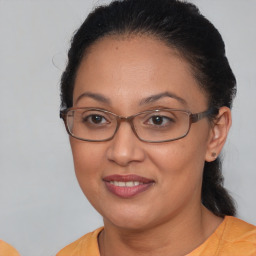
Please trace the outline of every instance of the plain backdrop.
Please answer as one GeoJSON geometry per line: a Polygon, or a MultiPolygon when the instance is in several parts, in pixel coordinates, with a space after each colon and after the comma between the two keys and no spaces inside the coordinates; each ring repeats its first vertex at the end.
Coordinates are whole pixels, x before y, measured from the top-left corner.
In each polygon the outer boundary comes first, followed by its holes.
{"type": "MultiPolygon", "coordinates": [[[[71,153],[67,136],[62,122],[59,118],[59,83],[61,74],[65,65],[70,38],[92,8],[107,1],[79,0],[0,0],[0,149],[0,237],[18,249],[22,256],[52,256],[61,248],[86,233],[102,225],[102,219],[89,204],[80,190],[74,174],[71,153]]],[[[225,184],[237,202],[239,217],[256,225],[256,170],[255,166],[256,144],[256,95],[256,28],[256,0],[194,0],[202,12],[220,31],[226,44],[227,55],[233,70],[237,78],[238,90],[233,109],[233,125],[223,153],[225,184]]]]}

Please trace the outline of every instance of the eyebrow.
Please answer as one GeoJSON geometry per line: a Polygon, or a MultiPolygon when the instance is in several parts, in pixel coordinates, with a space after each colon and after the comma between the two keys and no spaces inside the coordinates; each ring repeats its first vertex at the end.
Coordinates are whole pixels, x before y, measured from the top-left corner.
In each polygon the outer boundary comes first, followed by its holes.
{"type": "Polygon", "coordinates": [[[173,93],[168,92],[164,92],[159,94],[153,95],[152,95],[146,98],[141,100],[139,105],[143,105],[151,103],[156,101],[164,97],[168,97],[173,98],[177,100],[182,103],[182,104],[187,105],[187,102],[182,98],[178,96],[173,93]]]}
{"type": "Polygon", "coordinates": [[[82,94],[76,99],[75,103],[76,103],[80,100],[82,99],[80,98],[88,97],[96,100],[103,103],[110,104],[111,101],[109,101],[111,100],[107,98],[101,94],[89,92],[86,92],[82,94]]]}
{"type": "MultiPolygon", "coordinates": [[[[187,105],[187,102],[182,98],[178,96],[173,93],[168,92],[165,92],[154,95],[152,95],[141,100],[139,104],[139,105],[143,105],[151,103],[156,101],[160,99],[165,97],[169,97],[177,100],[182,103],[182,104],[187,105]]],[[[88,92],[84,92],[76,99],[75,103],[77,103],[81,98],[88,97],[96,100],[103,103],[107,104],[111,104],[111,100],[102,95],[103,94],[88,92]]]]}

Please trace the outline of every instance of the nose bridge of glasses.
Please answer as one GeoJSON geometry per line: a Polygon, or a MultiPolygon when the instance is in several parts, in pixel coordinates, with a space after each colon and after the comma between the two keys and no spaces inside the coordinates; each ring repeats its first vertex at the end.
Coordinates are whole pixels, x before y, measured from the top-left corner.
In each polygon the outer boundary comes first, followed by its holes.
{"type": "Polygon", "coordinates": [[[119,122],[126,122],[131,123],[134,116],[126,116],[128,117],[122,116],[117,116],[119,122]]]}
{"type": "Polygon", "coordinates": [[[115,134],[118,131],[120,126],[122,122],[127,122],[130,127],[137,138],[137,136],[138,136],[134,127],[133,120],[135,116],[134,115],[126,117],[122,116],[116,116],[117,120],[117,126],[115,134]]]}
{"type": "Polygon", "coordinates": [[[133,121],[134,116],[127,116],[129,117],[121,116],[116,116],[117,120],[117,124],[118,128],[120,126],[122,122],[126,122],[130,124],[130,125],[133,130],[133,124],[132,119],[133,121]]]}

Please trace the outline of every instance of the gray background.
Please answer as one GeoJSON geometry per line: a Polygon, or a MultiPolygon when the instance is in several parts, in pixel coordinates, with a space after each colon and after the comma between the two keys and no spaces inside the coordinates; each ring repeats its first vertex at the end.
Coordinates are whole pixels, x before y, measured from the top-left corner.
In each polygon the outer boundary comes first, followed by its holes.
{"type": "MultiPolygon", "coordinates": [[[[94,229],[102,224],[101,218],[89,204],[81,192],[74,175],[70,148],[63,124],[58,116],[59,106],[59,81],[65,62],[69,41],[74,31],[81,23],[92,7],[104,1],[75,0],[0,0],[0,121],[0,238],[14,245],[23,256],[42,256],[53,255],[61,248],[85,233],[94,229]]],[[[233,126],[223,153],[225,159],[224,164],[225,184],[237,201],[239,217],[256,225],[255,183],[256,177],[255,167],[256,125],[256,86],[256,49],[256,15],[256,0],[195,0],[204,15],[212,21],[222,34],[226,45],[228,58],[238,81],[238,93],[233,110],[233,126]]]]}

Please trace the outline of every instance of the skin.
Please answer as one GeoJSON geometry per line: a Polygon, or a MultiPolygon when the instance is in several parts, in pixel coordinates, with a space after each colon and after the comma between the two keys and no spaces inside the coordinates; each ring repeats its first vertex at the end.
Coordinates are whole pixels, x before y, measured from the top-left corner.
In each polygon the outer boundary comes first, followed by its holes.
{"type": "MultiPolygon", "coordinates": [[[[212,153],[219,154],[225,142],[231,122],[231,114],[228,108],[222,107],[216,120],[212,123],[206,118],[192,125],[189,133],[184,139],[163,143],[148,143],[140,141],[133,133],[129,124],[123,121],[114,139],[104,142],[84,142],[70,137],[76,175],[81,188],[88,199],[98,212],[103,216],[105,230],[99,235],[99,243],[101,254],[106,256],[129,255],[184,255],[190,252],[206,240],[214,231],[222,221],[206,209],[201,203],[201,187],[204,162],[214,160],[212,153]],[[154,180],[154,186],[130,199],[119,198],[108,191],[102,179],[106,176],[115,174],[125,175],[134,174],[154,180]]],[[[132,37],[106,37],[94,44],[81,62],[76,78],[73,99],[74,107],[91,107],[102,108],[122,116],[129,116],[145,110],[159,108],[159,107],[185,109],[195,113],[205,111],[208,107],[206,95],[200,88],[191,71],[188,63],[176,52],[157,39],[144,36],[132,37]],[[155,101],[140,105],[141,99],[164,92],[169,92],[183,99],[185,103],[171,97],[163,97],[155,101]],[[99,94],[107,98],[109,102],[104,102],[94,97],[87,96],[81,97],[85,93],[99,94]]]]}

